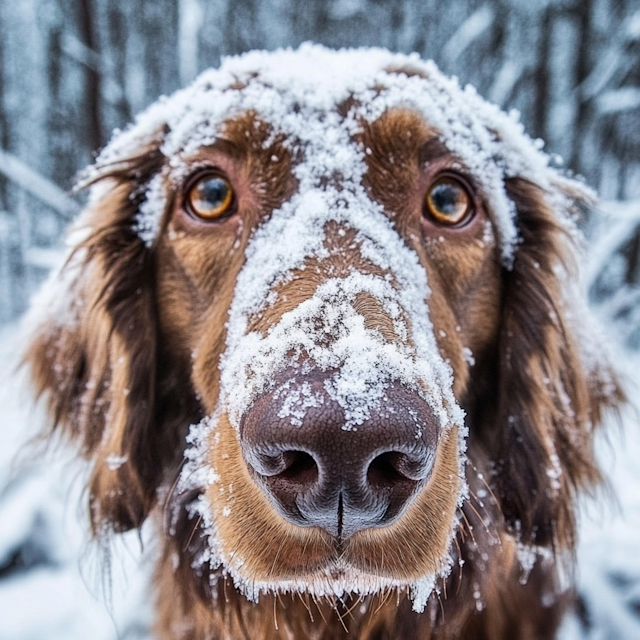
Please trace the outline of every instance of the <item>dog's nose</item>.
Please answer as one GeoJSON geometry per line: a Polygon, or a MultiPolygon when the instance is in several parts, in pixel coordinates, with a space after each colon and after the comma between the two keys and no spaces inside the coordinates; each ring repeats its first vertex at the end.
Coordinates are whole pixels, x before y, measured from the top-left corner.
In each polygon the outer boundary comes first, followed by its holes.
{"type": "Polygon", "coordinates": [[[397,383],[390,383],[379,406],[371,409],[369,418],[354,429],[345,430],[345,414],[339,403],[329,397],[324,384],[326,375],[313,378],[291,379],[285,386],[286,392],[276,390],[261,396],[246,413],[241,424],[241,443],[244,456],[252,475],[284,518],[298,525],[320,527],[339,539],[345,539],[363,529],[388,525],[400,517],[415,496],[428,480],[434,461],[439,432],[432,410],[419,395],[397,383]]]}

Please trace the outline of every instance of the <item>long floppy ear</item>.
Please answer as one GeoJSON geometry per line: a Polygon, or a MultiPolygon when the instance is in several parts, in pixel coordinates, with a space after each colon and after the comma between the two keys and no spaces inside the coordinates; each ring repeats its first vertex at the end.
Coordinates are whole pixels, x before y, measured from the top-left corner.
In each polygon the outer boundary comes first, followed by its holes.
{"type": "MultiPolygon", "coordinates": [[[[524,544],[552,545],[558,549],[573,550],[575,533],[574,498],[577,489],[593,487],[601,478],[593,454],[592,432],[598,427],[606,408],[617,406],[622,399],[622,394],[605,356],[595,343],[598,337],[589,333],[589,317],[585,316],[586,307],[580,308],[575,240],[569,230],[558,222],[544,191],[529,181],[516,178],[507,181],[507,192],[516,206],[521,242],[518,246],[512,271],[505,272],[502,333],[500,337],[499,398],[495,448],[498,497],[507,521],[524,544]]],[[[565,200],[576,194],[560,192],[572,188],[568,181],[556,195],[565,200]]]]}
{"type": "Polygon", "coordinates": [[[62,430],[81,444],[83,454],[95,462],[89,487],[92,523],[96,533],[106,528],[122,531],[139,526],[153,505],[161,471],[157,455],[158,439],[154,437],[157,354],[153,254],[134,229],[134,221],[150,178],[159,171],[163,159],[156,144],[139,156],[101,169],[90,203],[81,220],[87,224],[88,235],[76,245],[66,265],[46,286],[45,297],[50,300],[24,358],[30,366],[37,394],[45,394],[54,429],[62,430]]]}

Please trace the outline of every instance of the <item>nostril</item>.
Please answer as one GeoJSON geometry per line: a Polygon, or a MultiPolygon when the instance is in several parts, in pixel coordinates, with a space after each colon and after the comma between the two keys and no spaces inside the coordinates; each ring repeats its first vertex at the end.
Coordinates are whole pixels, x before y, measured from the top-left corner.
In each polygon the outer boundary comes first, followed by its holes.
{"type": "Polygon", "coordinates": [[[426,478],[431,468],[431,460],[427,455],[413,456],[395,451],[381,453],[370,463],[367,473],[368,482],[374,487],[389,486],[399,483],[412,482],[418,482],[426,478]]]}
{"type": "Polygon", "coordinates": [[[280,473],[279,477],[283,480],[295,485],[308,485],[315,484],[318,478],[318,467],[313,457],[308,453],[301,451],[288,451],[289,466],[280,473]]]}
{"type": "Polygon", "coordinates": [[[309,453],[302,451],[287,450],[276,453],[269,453],[253,451],[248,457],[250,465],[259,475],[266,479],[278,481],[282,484],[299,485],[307,485],[315,483],[319,475],[317,463],[309,453]]]}
{"type": "Polygon", "coordinates": [[[398,454],[392,452],[388,452],[377,456],[370,464],[367,473],[367,479],[369,484],[373,487],[382,487],[401,482],[406,479],[398,471],[395,464],[395,458],[398,454]]]}

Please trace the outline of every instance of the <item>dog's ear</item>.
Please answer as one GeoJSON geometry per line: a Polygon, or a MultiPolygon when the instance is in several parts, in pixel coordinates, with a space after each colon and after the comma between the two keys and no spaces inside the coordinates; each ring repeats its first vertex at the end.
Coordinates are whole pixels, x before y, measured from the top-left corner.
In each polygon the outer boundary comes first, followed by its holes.
{"type": "Polygon", "coordinates": [[[39,323],[24,358],[30,366],[37,393],[45,396],[55,429],[61,430],[80,443],[84,454],[93,461],[90,495],[92,523],[96,534],[105,528],[122,531],[141,525],[153,504],[161,470],[156,451],[158,440],[155,436],[156,342],[153,253],[136,232],[135,220],[149,181],[160,170],[162,157],[156,144],[138,156],[101,169],[91,200],[81,219],[86,225],[85,238],[75,246],[66,264],[45,287],[44,296],[49,307],[32,312],[40,315],[39,323]]]}
{"type": "MultiPolygon", "coordinates": [[[[512,270],[505,272],[502,331],[499,348],[498,413],[494,444],[498,495],[506,520],[525,544],[555,545],[559,549],[573,549],[575,524],[572,506],[575,490],[594,486],[601,478],[593,456],[593,431],[600,424],[604,409],[616,406],[622,399],[621,391],[604,354],[597,348],[597,336],[591,335],[586,305],[581,308],[577,272],[575,239],[565,225],[559,223],[545,192],[529,181],[516,178],[507,181],[507,192],[516,206],[520,238],[512,270]]],[[[568,182],[556,195],[566,203],[574,194],[560,192],[571,187],[568,182]]]]}

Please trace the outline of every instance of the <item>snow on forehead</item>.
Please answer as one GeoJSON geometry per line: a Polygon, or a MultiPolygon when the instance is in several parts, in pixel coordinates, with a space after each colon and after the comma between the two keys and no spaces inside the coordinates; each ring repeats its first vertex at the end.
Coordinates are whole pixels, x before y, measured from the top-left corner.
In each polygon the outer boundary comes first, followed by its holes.
{"type": "MultiPolygon", "coordinates": [[[[241,56],[225,58],[220,70],[229,73],[231,77],[243,79],[257,74],[263,84],[282,90],[289,90],[308,99],[308,103],[320,109],[329,109],[355,91],[365,88],[372,78],[387,67],[406,65],[411,61],[420,62],[418,57],[391,53],[384,49],[352,49],[334,50],[306,43],[297,50],[288,49],[271,52],[253,51],[241,56]]],[[[206,74],[201,79],[207,82],[206,74]]]]}
{"type": "Polygon", "coordinates": [[[172,142],[177,143],[175,132],[189,130],[193,136],[199,137],[204,122],[214,126],[244,110],[253,109],[263,113],[274,111],[277,107],[290,106],[296,101],[314,109],[329,110],[352,93],[363,90],[380,71],[391,65],[400,65],[419,61],[418,57],[393,54],[383,49],[330,50],[318,45],[304,44],[298,50],[252,51],[239,56],[225,57],[219,69],[210,69],[204,72],[189,86],[168,97],[164,96],[137,117],[135,123],[123,131],[116,130],[112,139],[98,158],[98,165],[123,160],[137,152],[141,146],[155,140],[166,123],[170,126],[172,142]],[[246,84],[242,91],[228,90],[246,84]],[[275,91],[265,91],[266,87],[275,91]]]}
{"type": "MultiPolygon", "coordinates": [[[[386,110],[396,107],[415,109],[437,130],[446,146],[465,164],[479,184],[490,206],[501,242],[504,263],[510,266],[517,241],[514,207],[504,191],[504,178],[517,175],[530,179],[551,193],[559,191],[554,186],[566,179],[548,164],[549,157],[541,151],[541,141],[531,141],[513,114],[509,115],[483,100],[470,85],[462,89],[456,79],[443,76],[432,61],[423,61],[415,54],[408,56],[374,48],[334,50],[307,43],[297,50],[255,51],[224,59],[220,68],[206,71],[190,86],[158,101],[138,117],[135,123],[122,132],[117,132],[99,157],[93,171],[99,175],[103,166],[135,156],[147,145],[159,142],[173,169],[175,181],[181,181],[187,166],[181,159],[224,135],[224,121],[248,111],[254,111],[288,139],[309,145],[334,134],[338,116],[334,108],[352,95],[356,100],[346,120],[352,134],[358,131],[359,120],[374,121],[386,110]],[[309,115],[323,113],[323,119],[315,119],[315,131],[309,131],[309,115]],[[406,68],[410,73],[392,71],[406,68]]],[[[571,226],[567,214],[570,204],[557,197],[554,206],[561,221],[571,226]]],[[[326,175],[331,172],[330,160],[343,151],[337,143],[324,158],[326,175]]],[[[571,180],[571,187],[578,192],[587,192],[579,183],[571,180]]],[[[143,227],[154,228],[148,220],[143,227]]],[[[158,206],[157,218],[163,213],[158,206]]]]}
{"type": "MultiPolygon", "coordinates": [[[[521,126],[498,109],[485,102],[470,88],[461,89],[456,80],[444,77],[432,61],[423,61],[416,55],[393,54],[381,48],[330,50],[318,45],[304,44],[298,50],[254,51],[239,56],[224,58],[220,68],[205,71],[190,86],[167,97],[162,97],[138,117],[133,125],[123,131],[116,131],[112,140],[98,157],[98,164],[125,159],[139,149],[139,145],[153,141],[167,123],[171,131],[168,137],[177,143],[175,132],[191,128],[191,135],[197,137],[204,125],[219,126],[226,119],[250,108],[269,116],[278,110],[295,105],[307,109],[329,111],[351,95],[363,99],[375,97],[372,89],[391,88],[392,92],[385,92],[369,115],[379,115],[385,108],[402,105],[413,107],[427,115],[435,109],[450,109],[456,101],[459,107],[447,115],[448,131],[441,131],[444,137],[470,129],[481,144],[489,140],[487,127],[496,132],[505,131],[511,135],[504,144],[535,150],[535,146],[529,138],[523,135],[521,126]],[[386,69],[403,69],[417,71],[422,75],[409,78],[403,73],[389,73],[386,69]],[[454,126],[452,116],[457,116],[458,124],[454,126]]],[[[270,121],[276,128],[282,123],[270,121]]]]}

